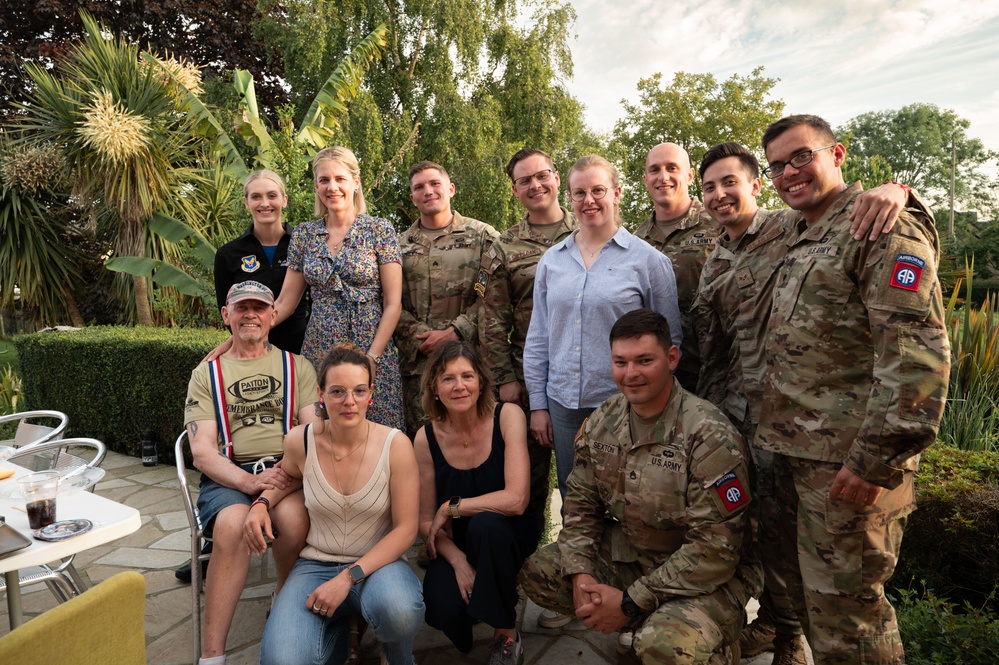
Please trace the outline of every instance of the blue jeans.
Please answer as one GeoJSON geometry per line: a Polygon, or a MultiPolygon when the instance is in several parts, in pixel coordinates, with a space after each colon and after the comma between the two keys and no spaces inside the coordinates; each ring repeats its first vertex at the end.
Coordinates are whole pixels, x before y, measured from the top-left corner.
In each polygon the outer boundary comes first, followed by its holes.
{"type": "Polygon", "coordinates": [[[575,409],[567,408],[549,396],[548,401],[548,410],[552,425],[558,487],[564,504],[566,489],[566,481],[574,465],[574,440],[583,422],[593,411],[594,407],[586,407],[575,409]]]}
{"type": "Polygon", "coordinates": [[[420,582],[406,561],[400,559],[377,570],[361,583],[352,587],[345,600],[330,617],[324,617],[311,611],[306,605],[307,598],[315,589],[347,568],[348,564],[328,563],[299,558],[275,602],[263,634],[260,650],[261,665],[336,665],[344,663],[349,656],[349,614],[359,611],[381,644],[390,665],[413,665],[413,642],[423,624],[425,611],[420,582]]]}

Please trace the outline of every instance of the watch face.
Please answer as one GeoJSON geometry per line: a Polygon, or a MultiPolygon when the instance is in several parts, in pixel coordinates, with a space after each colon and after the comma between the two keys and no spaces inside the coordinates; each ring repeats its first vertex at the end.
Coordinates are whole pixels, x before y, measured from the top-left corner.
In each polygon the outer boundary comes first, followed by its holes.
{"type": "Polygon", "coordinates": [[[360,566],[356,565],[349,568],[349,573],[354,584],[357,584],[364,580],[365,575],[363,571],[360,566]]]}

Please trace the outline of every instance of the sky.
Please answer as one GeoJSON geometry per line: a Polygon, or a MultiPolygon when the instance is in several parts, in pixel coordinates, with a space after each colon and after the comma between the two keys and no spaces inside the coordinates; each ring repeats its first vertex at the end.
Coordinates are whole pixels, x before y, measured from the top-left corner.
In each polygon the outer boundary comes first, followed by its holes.
{"type": "Polygon", "coordinates": [[[695,2],[572,0],[577,15],[575,39],[571,41],[575,75],[566,88],[586,106],[586,121],[596,131],[609,132],[623,113],[621,98],[637,101],[637,81],[660,71],[668,83],[676,71],[713,74],[719,81],[751,73],[756,66],[764,66],[763,76],[780,79],[771,95],[785,101],[785,113],[813,113],[824,117],[835,127],[864,112],[896,109],[919,101],[952,109],[971,122],[970,135],[981,139],[988,148],[999,151],[999,0],[801,0],[797,2],[750,0],[702,0],[695,2]]]}

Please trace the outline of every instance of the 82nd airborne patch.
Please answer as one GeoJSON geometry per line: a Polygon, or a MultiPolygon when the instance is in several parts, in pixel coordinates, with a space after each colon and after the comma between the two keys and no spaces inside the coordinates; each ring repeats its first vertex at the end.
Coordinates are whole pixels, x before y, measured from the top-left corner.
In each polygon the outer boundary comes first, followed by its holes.
{"type": "Polygon", "coordinates": [[[743,487],[741,482],[735,472],[729,472],[720,478],[714,485],[726,509],[730,512],[748,503],[749,498],[743,487]]]}
{"type": "Polygon", "coordinates": [[[922,273],[925,266],[925,260],[911,254],[901,253],[896,256],[890,283],[892,287],[915,292],[919,290],[922,273]]]}

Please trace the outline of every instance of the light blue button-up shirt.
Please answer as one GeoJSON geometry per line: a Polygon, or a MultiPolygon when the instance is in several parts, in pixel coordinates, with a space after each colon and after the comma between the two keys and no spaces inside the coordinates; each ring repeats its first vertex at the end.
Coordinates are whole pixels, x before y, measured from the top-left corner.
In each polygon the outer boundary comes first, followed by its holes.
{"type": "Polygon", "coordinates": [[[535,281],[534,307],[524,349],[524,375],[532,410],[547,409],[549,397],[570,409],[598,406],[618,391],[611,374],[610,331],[619,316],[645,306],[662,314],[669,322],[673,343],[679,348],[682,336],[675,278],[670,259],[622,227],[603,248],[596,261],[587,270],[575,241],[576,231],[544,253],[538,265],[535,281]]]}

